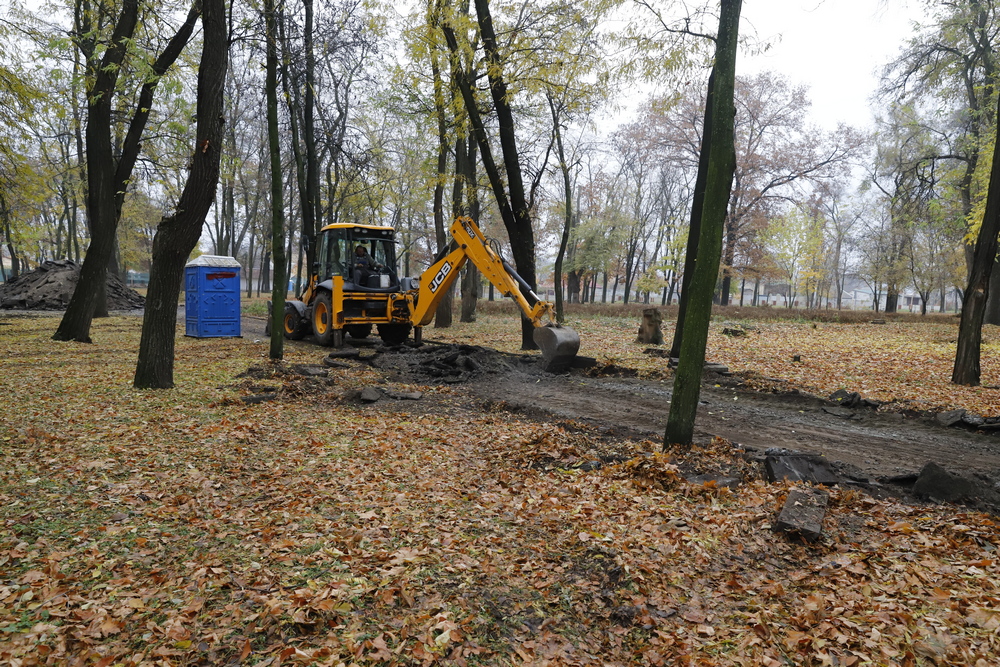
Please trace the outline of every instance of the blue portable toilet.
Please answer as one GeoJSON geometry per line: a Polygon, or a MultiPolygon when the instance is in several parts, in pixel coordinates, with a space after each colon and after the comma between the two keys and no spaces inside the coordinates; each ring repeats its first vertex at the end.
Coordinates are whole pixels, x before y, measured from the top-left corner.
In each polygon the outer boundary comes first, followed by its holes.
{"type": "Polygon", "coordinates": [[[241,337],[240,264],[233,257],[209,255],[203,255],[187,263],[185,269],[185,299],[186,335],[199,338],[218,337],[241,337]]]}

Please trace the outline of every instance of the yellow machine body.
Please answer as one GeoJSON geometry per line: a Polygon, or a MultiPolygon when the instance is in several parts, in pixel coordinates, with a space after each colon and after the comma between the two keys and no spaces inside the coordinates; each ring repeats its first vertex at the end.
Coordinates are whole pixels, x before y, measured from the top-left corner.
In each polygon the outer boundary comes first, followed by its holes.
{"type": "Polygon", "coordinates": [[[324,227],[318,236],[317,261],[301,299],[285,302],[284,334],[290,338],[300,338],[311,332],[320,344],[341,347],[347,334],[359,338],[369,336],[374,325],[385,343],[392,345],[403,343],[413,330],[414,339],[420,341],[423,326],[431,322],[438,306],[457,278],[466,262],[472,262],[502,295],[513,299],[536,328],[535,339],[547,360],[573,358],[579,347],[579,337],[573,330],[542,319],[552,319],[553,305],[539,298],[494,249],[471,217],[458,217],[450,227],[451,242],[418,278],[398,277],[395,272],[395,231],[389,226],[338,224],[324,227]],[[380,270],[371,275],[359,270],[352,260],[357,246],[364,247],[380,270]]]}

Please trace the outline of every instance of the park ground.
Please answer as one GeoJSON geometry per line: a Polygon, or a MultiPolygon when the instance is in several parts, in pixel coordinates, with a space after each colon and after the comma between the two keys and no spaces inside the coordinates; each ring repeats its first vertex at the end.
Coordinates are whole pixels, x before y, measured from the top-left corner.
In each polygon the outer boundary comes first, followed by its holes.
{"type": "Polygon", "coordinates": [[[834,487],[820,540],[810,543],[771,528],[791,485],[766,483],[746,453],[770,444],[836,455],[870,478],[917,470],[936,449],[946,468],[1000,470],[999,437],[932,424],[932,414],[959,407],[984,418],[1000,415],[1000,332],[986,329],[982,388],[956,388],[947,382],[957,329],[954,319],[823,322],[794,319],[746,320],[746,335],[724,336],[722,320],[713,324],[708,357],[734,374],[707,378],[695,449],[660,453],[671,376],[664,360],[634,342],[638,318],[579,313],[570,317],[596,367],[560,377],[541,373],[516,347],[519,327],[511,314],[491,311],[472,324],[426,331],[427,349],[453,349],[471,360],[457,377],[430,374],[421,350],[378,354],[375,346],[360,347],[360,358],[324,365],[325,351],[305,341],[287,344],[284,362],[267,361],[268,342],[250,319],[240,339],[178,339],[175,390],[142,392],[131,388],[141,320],[133,315],[96,320],[91,345],[51,342],[55,318],[3,316],[0,327],[0,663],[15,665],[303,665],[398,664],[511,665],[993,665],[1000,650],[999,531],[994,515],[959,506],[918,503],[858,486],[834,487]],[[855,391],[880,405],[850,417],[823,410],[820,399],[839,389],[855,391]],[[694,473],[737,475],[744,481],[734,489],[684,479],[694,473]],[[360,392],[374,387],[383,398],[364,404],[360,392]]]}

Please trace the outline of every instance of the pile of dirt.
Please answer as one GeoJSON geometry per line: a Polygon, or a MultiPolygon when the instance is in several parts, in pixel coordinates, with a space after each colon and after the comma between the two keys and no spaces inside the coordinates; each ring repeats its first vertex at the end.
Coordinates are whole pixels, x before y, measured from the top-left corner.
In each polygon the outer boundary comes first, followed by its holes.
{"type": "Polygon", "coordinates": [[[398,348],[372,358],[370,362],[374,367],[394,373],[396,379],[427,384],[452,384],[468,382],[495,376],[508,376],[522,370],[529,370],[537,373],[537,358],[505,354],[484,347],[460,344],[456,345],[425,345],[415,348],[398,348]]]}
{"type": "MultiPolygon", "coordinates": [[[[24,310],[64,310],[68,305],[80,277],[80,266],[70,260],[44,261],[38,268],[0,285],[0,308],[24,310]]],[[[129,288],[116,276],[107,274],[107,306],[109,310],[132,310],[144,307],[145,299],[135,291],[129,288]]]]}

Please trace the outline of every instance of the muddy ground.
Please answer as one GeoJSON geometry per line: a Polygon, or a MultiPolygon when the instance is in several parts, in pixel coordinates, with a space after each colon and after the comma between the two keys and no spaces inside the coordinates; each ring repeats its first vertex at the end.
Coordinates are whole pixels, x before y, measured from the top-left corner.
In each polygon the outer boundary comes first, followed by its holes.
{"type": "MultiPolygon", "coordinates": [[[[738,374],[730,377],[709,373],[705,375],[696,423],[696,440],[707,441],[717,435],[760,455],[771,447],[818,454],[838,464],[840,474],[872,483],[915,476],[928,462],[935,462],[952,472],[991,481],[994,486],[1000,479],[1000,429],[987,433],[965,428],[941,426],[931,415],[882,412],[870,407],[845,408],[823,398],[795,392],[765,393],[744,388],[738,374]]],[[[360,346],[362,360],[381,370],[390,383],[453,386],[445,400],[428,391],[418,405],[397,401],[380,402],[374,409],[428,410],[439,400],[443,409],[478,412],[503,409],[525,418],[550,421],[572,420],[635,439],[661,440],[665,428],[672,386],[671,379],[639,379],[630,369],[597,367],[553,374],[540,370],[537,355],[505,354],[482,346],[444,346],[428,340],[422,348],[383,349],[375,339],[360,346]]],[[[262,328],[257,322],[245,322],[245,332],[262,328]]],[[[328,350],[317,349],[318,361],[328,350]]]]}
{"type": "MultiPolygon", "coordinates": [[[[739,387],[739,378],[706,374],[696,424],[696,440],[708,441],[716,435],[755,451],[779,448],[819,454],[855,469],[852,474],[875,480],[915,474],[928,462],[934,461],[951,471],[1000,478],[1000,437],[936,424],[928,416],[878,412],[870,408],[847,409],[822,399],[793,392],[761,393],[739,387]]],[[[537,356],[506,354],[474,346],[446,346],[443,367],[456,366],[461,372],[455,376],[427,361],[439,357],[432,342],[423,349],[387,352],[374,356],[369,363],[385,372],[388,380],[402,383],[453,384],[469,410],[505,409],[531,419],[573,419],[637,438],[659,440],[664,432],[672,388],[670,380],[650,380],[631,377],[629,369],[612,368],[575,369],[563,374],[546,373],[537,366],[537,356]]]]}

